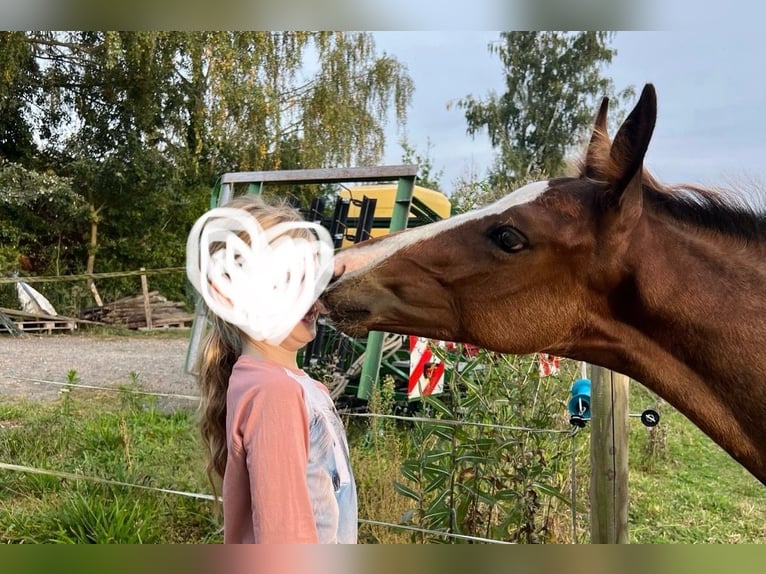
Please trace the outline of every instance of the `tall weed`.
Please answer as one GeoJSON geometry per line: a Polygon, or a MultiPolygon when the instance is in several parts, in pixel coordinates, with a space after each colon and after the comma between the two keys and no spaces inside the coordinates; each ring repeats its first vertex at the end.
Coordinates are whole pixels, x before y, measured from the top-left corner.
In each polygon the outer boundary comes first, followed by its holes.
{"type": "MultiPolygon", "coordinates": [[[[401,523],[408,508],[407,500],[394,494],[394,482],[398,479],[406,448],[406,432],[401,423],[391,419],[373,416],[364,418],[348,417],[347,423],[351,448],[352,464],[357,485],[360,518],[397,525],[401,523]]],[[[373,389],[368,405],[368,414],[373,415],[390,415],[395,413],[397,407],[394,397],[394,380],[390,377],[384,377],[379,388],[373,389]]],[[[405,534],[389,527],[363,522],[359,530],[360,541],[364,543],[404,543],[408,540],[405,534]]]]}
{"type": "Polygon", "coordinates": [[[52,512],[46,512],[38,524],[38,533],[32,541],[46,543],[91,544],[107,544],[112,543],[129,544],[152,543],[160,540],[160,522],[157,518],[156,506],[151,497],[137,496],[122,489],[115,490],[105,487],[86,485],[80,485],[62,495],[52,512]]]}
{"type": "Polygon", "coordinates": [[[566,401],[572,376],[571,369],[560,377],[538,378],[536,357],[501,356],[482,351],[475,358],[455,357],[436,350],[453,367],[447,375],[447,392],[445,396],[424,398],[422,413],[432,420],[418,420],[412,424],[407,460],[402,465],[402,480],[395,484],[397,491],[414,502],[411,514],[412,524],[429,532],[418,532],[411,537],[416,542],[458,542],[464,539],[443,535],[447,534],[523,543],[558,542],[568,538],[566,524],[572,440],[566,414],[566,401]],[[532,430],[518,430],[510,427],[525,427],[532,430]]]}

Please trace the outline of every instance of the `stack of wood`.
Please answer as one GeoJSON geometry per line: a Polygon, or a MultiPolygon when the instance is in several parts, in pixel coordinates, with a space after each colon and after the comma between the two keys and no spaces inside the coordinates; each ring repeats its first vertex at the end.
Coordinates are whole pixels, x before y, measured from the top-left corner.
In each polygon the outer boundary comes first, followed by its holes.
{"type": "Polygon", "coordinates": [[[81,316],[86,319],[109,324],[126,326],[131,329],[180,328],[190,326],[194,316],[186,311],[184,303],[169,301],[156,290],[145,294],[126,297],[104,305],[83,310],[81,316]]]}

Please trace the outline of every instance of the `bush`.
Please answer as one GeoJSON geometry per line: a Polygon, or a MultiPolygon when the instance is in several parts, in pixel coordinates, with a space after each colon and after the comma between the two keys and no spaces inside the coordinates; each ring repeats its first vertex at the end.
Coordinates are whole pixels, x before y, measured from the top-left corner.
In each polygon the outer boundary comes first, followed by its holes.
{"type": "Polygon", "coordinates": [[[435,420],[420,419],[411,426],[408,455],[402,466],[402,481],[396,484],[397,491],[416,503],[408,517],[413,525],[435,533],[416,533],[412,539],[421,542],[459,542],[436,532],[522,543],[557,542],[565,538],[570,473],[571,431],[566,414],[566,401],[574,370],[574,364],[560,377],[538,378],[536,357],[511,357],[481,352],[474,358],[460,361],[446,356],[441,358],[461,366],[447,375],[448,394],[441,398],[429,397],[424,402],[424,414],[435,420]],[[527,427],[533,431],[515,430],[509,427],[527,427]]]}

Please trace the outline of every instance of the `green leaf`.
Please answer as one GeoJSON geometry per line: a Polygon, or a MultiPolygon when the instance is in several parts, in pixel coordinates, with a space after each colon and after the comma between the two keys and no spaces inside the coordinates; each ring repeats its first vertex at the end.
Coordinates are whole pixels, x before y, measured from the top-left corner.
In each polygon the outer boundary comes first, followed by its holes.
{"type": "Polygon", "coordinates": [[[466,454],[455,457],[455,463],[471,462],[477,463],[484,463],[489,462],[492,460],[487,457],[480,454],[466,454]]]}
{"type": "Polygon", "coordinates": [[[500,490],[494,493],[494,495],[498,500],[503,501],[517,501],[522,497],[518,491],[510,489],[503,489],[505,490],[500,490]]]}
{"type": "MultiPolygon", "coordinates": [[[[537,490],[542,494],[556,498],[569,505],[572,503],[571,498],[566,496],[559,490],[549,485],[536,482],[532,482],[531,487],[537,490]]],[[[578,504],[575,509],[579,512],[586,512],[586,509],[578,504]]]]}
{"type": "Polygon", "coordinates": [[[451,442],[455,436],[456,432],[456,427],[453,425],[435,425],[432,430],[432,434],[443,440],[449,441],[451,442]]]}
{"type": "Polygon", "coordinates": [[[417,492],[401,483],[397,481],[394,481],[393,484],[395,491],[402,495],[415,501],[419,502],[421,501],[421,497],[417,492]]]}
{"type": "Polygon", "coordinates": [[[432,464],[439,461],[444,459],[451,460],[452,455],[451,451],[447,450],[433,451],[434,450],[426,452],[422,459],[423,463],[428,464],[432,464]]]}
{"type": "Polygon", "coordinates": [[[425,478],[429,479],[433,479],[439,476],[451,476],[452,472],[451,465],[444,468],[434,464],[423,465],[423,474],[425,478]]]}
{"type": "Polygon", "coordinates": [[[406,478],[411,481],[416,483],[419,482],[421,469],[419,465],[413,465],[405,463],[400,467],[400,473],[406,478]]]}
{"type": "Polygon", "coordinates": [[[454,416],[450,408],[440,400],[432,396],[428,396],[424,401],[427,405],[432,407],[439,413],[451,419],[454,416]]]}
{"type": "Polygon", "coordinates": [[[430,480],[423,490],[423,495],[429,494],[433,492],[443,486],[446,482],[449,477],[448,473],[443,475],[435,476],[430,480]]]}

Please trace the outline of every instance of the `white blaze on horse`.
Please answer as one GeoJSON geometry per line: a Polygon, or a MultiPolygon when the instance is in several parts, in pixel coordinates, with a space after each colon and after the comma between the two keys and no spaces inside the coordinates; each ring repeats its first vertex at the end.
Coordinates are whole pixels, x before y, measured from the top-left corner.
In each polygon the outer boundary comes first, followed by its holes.
{"type": "Polygon", "coordinates": [[[655,89],[648,84],[612,142],[606,132],[607,99],[602,103],[579,175],[530,184],[490,206],[436,223],[359,244],[336,255],[336,280],[322,298],[332,320],[343,330],[356,335],[375,330],[473,343],[494,351],[518,354],[544,352],[586,361],[626,374],[648,387],[676,407],[752,473],[766,484],[766,245],[766,217],[732,195],[692,186],[662,186],[643,169],[643,160],[653,132],[657,113],[655,89]]]}

